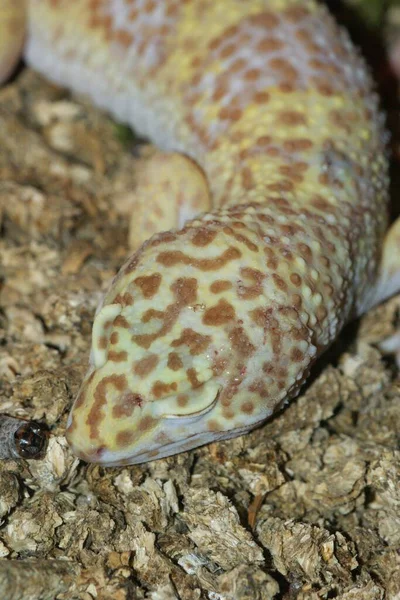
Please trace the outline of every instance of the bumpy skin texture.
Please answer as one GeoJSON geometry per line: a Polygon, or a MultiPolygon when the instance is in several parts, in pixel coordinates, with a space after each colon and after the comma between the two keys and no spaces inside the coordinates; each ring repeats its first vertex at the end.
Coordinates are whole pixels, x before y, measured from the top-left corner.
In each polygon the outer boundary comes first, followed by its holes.
{"type": "Polygon", "coordinates": [[[67,436],[74,451],[85,460],[113,465],[143,462],[247,431],[269,416],[278,407],[298,393],[315,358],[334,340],[344,323],[377,301],[378,265],[386,226],[387,177],[382,120],[365,66],[345,32],[338,28],[324,7],[311,0],[163,0],[29,0],[28,61],[48,77],[90,95],[92,99],[165,149],[184,152],[203,169],[212,196],[213,210],[186,224],[182,230],[153,235],[123,266],[100,305],[94,323],[90,367],[71,413],[67,436]]]}

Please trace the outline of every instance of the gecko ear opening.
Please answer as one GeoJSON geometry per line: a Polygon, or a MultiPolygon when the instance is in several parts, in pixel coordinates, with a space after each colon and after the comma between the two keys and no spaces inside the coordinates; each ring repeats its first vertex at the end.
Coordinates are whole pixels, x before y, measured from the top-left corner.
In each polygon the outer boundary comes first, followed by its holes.
{"type": "Polygon", "coordinates": [[[191,390],[190,397],[183,394],[172,397],[165,398],[156,405],[157,416],[167,419],[196,419],[206,414],[212,410],[217,403],[221,390],[221,386],[216,382],[209,380],[197,388],[191,390]],[[168,406],[168,412],[165,410],[168,406]]]}

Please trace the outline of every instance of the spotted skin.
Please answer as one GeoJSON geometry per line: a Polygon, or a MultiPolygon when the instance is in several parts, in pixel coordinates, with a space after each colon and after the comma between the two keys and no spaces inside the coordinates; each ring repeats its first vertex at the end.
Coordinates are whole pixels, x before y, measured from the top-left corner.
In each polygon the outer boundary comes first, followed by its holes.
{"type": "MultiPolygon", "coordinates": [[[[188,196],[212,199],[212,209],[177,229],[153,235],[125,263],[107,291],[94,320],[90,366],[72,410],[66,435],[74,452],[84,460],[110,465],[134,464],[180,452],[211,441],[236,436],[256,426],[298,393],[316,357],[334,340],[345,323],[400,288],[399,266],[385,257],[400,240],[398,225],[380,264],[385,230],[388,180],[383,119],[364,63],[344,32],[335,23],[323,6],[313,0],[224,0],[29,0],[27,61],[50,78],[83,93],[160,146],[164,152],[181,152],[196,166],[193,179],[188,166],[188,196]]],[[[173,153],[170,164],[159,178],[155,167],[139,187],[147,199],[163,203],[166,172],[170,172],[171,190],[183,188],[176,183],[182,175],[182,164],[173,153]]]]}

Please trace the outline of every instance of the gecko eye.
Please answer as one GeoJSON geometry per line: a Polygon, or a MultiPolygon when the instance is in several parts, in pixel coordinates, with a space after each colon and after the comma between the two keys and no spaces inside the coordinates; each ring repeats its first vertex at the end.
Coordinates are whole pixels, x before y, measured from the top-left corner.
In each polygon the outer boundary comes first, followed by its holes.
{"type": "Polygon", "coordinates": [[[157,416],[167,419],[196,419],[206,414],[212,410],[217,403],[221,390],[221,386],[212,380],[209,380],[190,392],[190,398],[184,394],[173,397],[169,397],[158,403],[156,408],[157,416]]]}
{"type": "Polygon", "coordinates": [[[213,409],[217,403],[221,391],[221,387],[217,392],[217,393],[213,401],[209,405],[202,409],[182,414],[170,414],[164,415],[164,418],[169,419],[177,419],[181,420],[186,419],[190,420],[191,419],[196,419],[205,415],[213,409]]]}

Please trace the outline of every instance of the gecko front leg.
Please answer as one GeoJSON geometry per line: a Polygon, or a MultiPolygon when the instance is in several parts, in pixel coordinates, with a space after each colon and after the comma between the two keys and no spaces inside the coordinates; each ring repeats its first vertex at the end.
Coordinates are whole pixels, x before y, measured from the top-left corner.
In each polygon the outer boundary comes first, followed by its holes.
{"type": "Polygon", "coordinates": [[[141,160],[137,166],[138,176],[137,183],[132,204],[129,232],[129,245],[132,250],[136,250],[148,239],[153,235],[161,231],[166,231],[176,228],[182,228],[186,222],[203,212],[211,210],[211,200],[207,180],[202,170],[193,160],[179,153],[156,151],[151,158],[141,160]]]}

